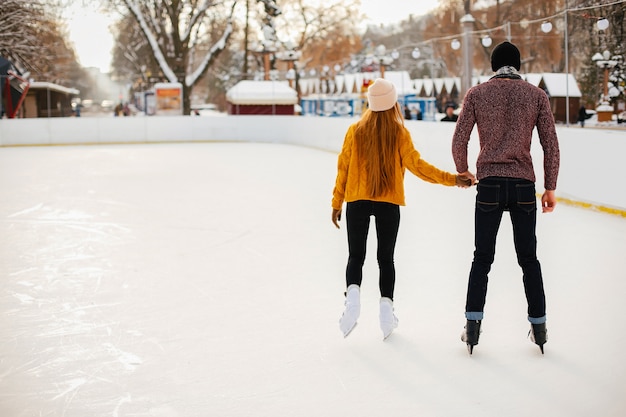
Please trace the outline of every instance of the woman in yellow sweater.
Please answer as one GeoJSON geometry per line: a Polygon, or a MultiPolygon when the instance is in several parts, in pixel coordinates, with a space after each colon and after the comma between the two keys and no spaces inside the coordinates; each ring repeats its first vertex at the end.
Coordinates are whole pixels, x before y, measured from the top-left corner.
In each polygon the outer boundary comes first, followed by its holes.
{"type": "Polygon", "coordinates": [[[394,84],[382,79],[377,79],[369,88],[367,95],[369,107],[358,122],[350,126],[346,134],[341,152],[338,158],[338,170],[332,203],[332,222],[338,229],[344,201],[346,204],[346,218],[349,252],[346,274],[346,290],[345,310],[339,322],[344,338],[353,330],[360,314],[360,287],[362,279],[362,270],[366,253],[366,242],[371,216],[375,217],[378,242],[377,257],[380,271],[379,286],[381,295],[380,306],[380,325],[385,340],[391,333],[398,322],[393,310],[393,299],[395,280],[394,253],[400,218],[399,206],[405,205],[404,187],[403,182],[406,168],[424,181],[449,186],[468,187],[471,183],[468,178],[440,170],[422,159],[418,151],[414,148],[410,134],[405,127],[394,84]]]}

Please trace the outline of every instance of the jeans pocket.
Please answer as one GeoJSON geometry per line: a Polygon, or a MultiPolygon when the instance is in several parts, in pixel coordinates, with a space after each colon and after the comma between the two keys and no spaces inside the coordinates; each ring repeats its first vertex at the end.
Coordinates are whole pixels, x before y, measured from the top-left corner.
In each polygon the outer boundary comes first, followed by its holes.
{"type": "Polygon", "coordinates": [[[500,185],[496,184],[483,184],[479,182],[477,185],[476,207],[484,212],[489,212],[493,211],[497,209],[499,205],[499,201],[500,185]]]}
{"type": "Polygon", "coordinates": [[[517,202],[517,207],[525,212],[530,213],[537,210],[537,206],[535,185],[531,183],[527,184],[516,184],[517,202]]]}

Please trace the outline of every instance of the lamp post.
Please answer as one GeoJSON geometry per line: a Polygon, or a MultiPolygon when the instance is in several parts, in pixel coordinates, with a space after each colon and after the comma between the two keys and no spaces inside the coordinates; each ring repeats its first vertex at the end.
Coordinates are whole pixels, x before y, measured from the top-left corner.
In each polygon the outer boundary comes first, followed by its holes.
{"type": "Polygon", "coordinates": [[[461,82],[461,100],[463,100],[466,93],[471,86],[472,78],[472,69],[473,45],[471,41],[471,33],[475,20],[471,14],[467,13],[460,20],[463,26],[463,62],[464,64],[461,82]]]}
{"type": "MultiPolygon", "coordinates": [[[[287,63],[286,79],[288,80],[289,86],[293,88],[293,84],[296,77],[295,62],[301,58],[301,52],[296,50],[296,47],[294,43],[290,41],[284,43],[285,50],[280,52],[276,54],[278,59],[287,63]]],[[[297,90],[297,84],[296,87],[297,90]]]]}
{"type": "MultiPolygon", "coordinates": [[[[565,10],[563,13],[564,15],[564,42],[565,64],[565,71],[566,75],[565,82],[566,97],[565,106],[565,116],[566,126],[569,126],[570,122],[570,107],[569,80],[569,46],[568,23],[568,11],[567,0],[565,10]]],[[[552,31],[553,27],[552,22],[548,21],[543,21],[540,27],[542,32],[547,34],[552,31]]]]}
{"type": "Polygon", "coordinates": [[[411,55],[413,59],[417,60],[421,59],[423,63],[428,65],[429,68],[431,87],[429,94],[431,100],[426,100],[420,108],[422,115],[422,120],[435,120],[436,108],[436,94],[434,82],[435,76],[435,65],[439,65],[441,69],[443,61],[437,61],[434,57],[434,50],[432,42],[430,44],[430,48],[424,48],[427,56],[426,58],[422,58],[422,54],[420,48],[416,47],[412,50],[411,55]]]}
{"type": "Polygon", "coordinates": [[[440,70],[445,70],[447,73],[447,69],[445,66],[445,62],[439,58],[435,60],[434,53],[432,46],[429,48],[425,48],[428,57],[422,58],[422,53],[420,48],[416,47],[412,50],[411,54],[412,58],[416,60],[420,60],[424,63],[429,65],[429,71],[430,79],[433,80],[435,79],[435,69],[436,65],[440,70]]]}
{"type": "Polygon", "coordinates": [[[385,78],[385,68],[393,63],[393,62],[399,55],[398,51],[393,51],[391,56],[386,54],[386,47],[383,45],[379,45],[376,49],[375,59],[379,62],[380,74],[381,78],[385,78]],[[394,57],[395,54],[395,58],[394,57]]]}
{"type": "Polygon", "coordinates": [[[615,67],[619,62],[611,57],[611,53],[607,50],[602,53],[597,53],[593,55],[592,59],[597,65],[599,67],[604,69],[603,92],[599,105],[596,109],[598,117],[598,122],[611,121],[614,109],[609,100],[610,100],[608,88],[609,74],[609,70],[615,67]]]}
{"type": "MultiPolygon", "coordinates": [[[[259,44],[253,42],[249,51],[256,54],[261,56],[263,68],[262,69],[262,78],[265,82],[271,80],[272,67],[271,63],[272,59],[271,56],[275,54],[278,49],[277,47],[278,43],[271,42],[267,41],[264,41],[259,44]]],[[[257,73],[254,78],[255,80],[259,80],[259,74],[257,73]]]]}
{"type": "MultiPolygon", "coordinates": [[[[606,49],[603,53],[597,53],[592,56],[592,59],[599,67],[604,69],[603,95],[597,108],[596,109],[598,120],[599,122],[610,121],[612,120],[612,115],[614,110],[609,101],[608,88],[608,83],[609,69],[614,67],[619,63],[615,60],[611,60],[611,53],[606,49]]],[[[603,17],[596,22],[597,28],[602,31],[608,29],[609,25],[609,20],[603,17]]]]}

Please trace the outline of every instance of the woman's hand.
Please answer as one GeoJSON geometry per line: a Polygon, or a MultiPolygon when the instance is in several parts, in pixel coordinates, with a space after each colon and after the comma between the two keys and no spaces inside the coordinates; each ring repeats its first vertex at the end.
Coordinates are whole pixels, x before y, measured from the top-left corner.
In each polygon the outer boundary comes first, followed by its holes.
{"type": "Polygon", "coordinates": [[[456,186],[463,188],[467,188],[472,186],[476,184],[476,179],[474,175],[469,171],[465,171],[467,172],[460,173],[456,175],[456,186]]]}
{"type": "Polygon", "coordinates": [[[337,210],[338,209],[333,209],[332,212],[332,221],[335,226],[335,227],[339,229],[340,227],[338,222],[341,220],[341,215],[342,211],[341,209],[337,210]]]}

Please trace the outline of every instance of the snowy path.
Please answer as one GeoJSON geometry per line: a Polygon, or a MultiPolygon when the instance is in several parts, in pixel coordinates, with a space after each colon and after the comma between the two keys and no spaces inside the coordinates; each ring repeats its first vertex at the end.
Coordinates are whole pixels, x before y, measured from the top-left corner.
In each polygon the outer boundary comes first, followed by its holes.
{"type": "Polygon", "coordinates": [[[378,293],[374,238],[365,270],[362,316],[355,331],[344,340],[336,324],[342,310],[346,251],[345,230],[337,231],[330,222],[330,195],[334,181],[336,156],[332,153],[284,145],[216,143],[204,144],[0,148],[0,277],[0,415],[9,417],[52,416],[74,417],[113,416],[203,417],[210,416],[509,416],[625,416],[626,366],[622,351],[626,343],[623,301],[626,297],[626,219],[562,205],[552,214],[538,216],[539,252],[546,280],[549,338],[544,357],[528,339],[521,275],[515,262],[508,219],[504,219],[492,274],[482,338],[471,358],[460,340],[466,280],[472,253],[473,191],[425,184],[407,173],[407,207],[403,208],[396,260],[397,272],[396,311],[400,321],[397,331],[384,343],[377,322],[378,293]]]}

